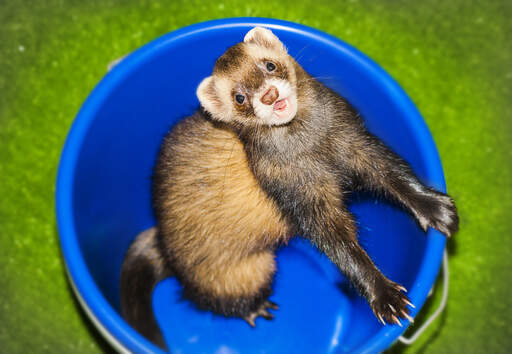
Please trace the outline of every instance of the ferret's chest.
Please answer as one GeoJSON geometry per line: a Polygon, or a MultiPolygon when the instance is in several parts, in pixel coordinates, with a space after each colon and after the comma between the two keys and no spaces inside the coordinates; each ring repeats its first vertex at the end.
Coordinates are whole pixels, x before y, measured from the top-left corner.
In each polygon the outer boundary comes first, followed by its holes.
{"type": "MultiPolygon", "coordinates": [[[[209,126],[199,133],[178,138],[172,156],[172,183],[166,192],[169,215],[168,222],[174,224],[175,235],[191,234],[186,242],[202,249],[205,244],[211,249],[211,245],[218,242],[219,250],[231,247],[245,249],[249,252],[262,248],[272,247],[290,235],[289,227],[275,201],[268,197],[251,171],[243,145],[234,133],[209,126]]],[[[176,241],[182,240],[181,235],[176,241]]]]}
{"type": "Polygon", "coordinates": [[[342,169],[337,166],[330,150],[328,140],[323,143],[313,143],[311,140],[303,143],[291,143],[286,146],[275,145],[270,147],[259,148],[246,145],[248,159],[253,172],[263,189],[276,203],[285,214],[289,215],[291,211],[312,205],[329,205],[336,206],[343,198],[343,182],[345,178],[342,169]]]}
{"type": "Polygon", "coordinates": [[[249,163],[256,178],[262,183],[266,185],[272,185],[276,187],[288,188],[289,186],[309,188],[314,188],[315,185],[336,179],[337,172],[335,166],[332,166],[332,159],[329,157],[330,153],[327,149],[318,148],[320,144],[314,144],[310,141],[302,141],[284,140],[275,142],[271,141],[258,146],[249,142],[246,147],[249,163]]]}

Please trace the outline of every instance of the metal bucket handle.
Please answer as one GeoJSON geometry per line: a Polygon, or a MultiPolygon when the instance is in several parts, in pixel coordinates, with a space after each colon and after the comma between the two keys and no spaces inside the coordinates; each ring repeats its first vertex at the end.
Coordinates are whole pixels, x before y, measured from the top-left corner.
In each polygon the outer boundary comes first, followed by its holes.
{"type": "MultiPolygon", "coordinates": [[[[444,310],[446,306],[448,296],[449,282],[449,277],[448,256],[446,248],[443,254],[443,289],[442,298],[440,303],[438,307],[435,311],[420,327],[412,336],[408,338],[403,335],[399,337],[399,341],[404,344],[409,345],[415,342],[419,337],[444,310]]],[[[429,295],[429,297],[432,293],[432,289],[429,295]]]]}

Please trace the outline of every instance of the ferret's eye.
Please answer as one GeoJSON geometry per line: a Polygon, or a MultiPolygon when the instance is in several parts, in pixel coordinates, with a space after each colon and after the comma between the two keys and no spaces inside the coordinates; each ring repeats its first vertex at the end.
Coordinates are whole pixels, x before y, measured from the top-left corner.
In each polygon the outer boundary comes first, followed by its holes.
{"type": "Polygon", "coordinates": [[[267,61],[266,64],[266,69],[270,72],[274,71],[276,69],[276,65],[273,63],[269,61],[267,61]]]}
{"type": "Polygon", "coordinates": [[[245,96],[241,94],[236,94],[235,97],[236,102],[239,104],[243,104],[245,100],[245,96]]]}

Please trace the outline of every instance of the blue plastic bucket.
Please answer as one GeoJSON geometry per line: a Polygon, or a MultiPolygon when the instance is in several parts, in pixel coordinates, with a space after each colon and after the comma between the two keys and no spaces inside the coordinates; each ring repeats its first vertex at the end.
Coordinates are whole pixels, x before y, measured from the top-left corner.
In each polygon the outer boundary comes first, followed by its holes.
{"type": "MultiPolygon", "coordinates": [[[[285,44],[290,52],[307,71],[348,99],[362,114],[369,129],[409,162],[420,179],[439,190],[445,190],[442,168],[434,142],[422,118],[412,102],[391,77],[362,53],[332,36],[298,24],[268,19],[238,18],[206,22],[184,28],[161,37],[131,54],[106,75],[90,95],[77,116],[67,139],[60,162],[56,192],[58,224],[62,249],[70,280],[81,303],[97,327],[119,351],[156,352],[161,351],[126,324],[119,314],[119,274],[125,251],[138,233],[154,224],[150,200],[150,179],[157,152],[164,136],[178,120],[194,112],[198,107],[195,90],[201,79],[210,74],[215,60],[230,46],[241,41],[248,30],[255,26],[269,27],[285,44]]],[[[197,312],[190,303],[179,299],[179,285],[171,278],[160,283],[153,296],[153,306],[170,350],[174,352],[203,352],[246,353],[379,352],[390,346],[405,329],[394,325],[382,326],[376,319],[365,300],[358,296],[329,261],[306,242],[296,241],[278,252],[278,267],[272,299],[281,305],[274,321],[258,320],[256,329],[251,329],[239,319],[226,319],[207,312],[197,312]]],[[[412,301],[416,306],[415,314],[424,302],[438,272],[445,243],[445,237],[431,228],[426,236],[408,214],[388,204],[364,197],[356,198],[351,208],[358,218],[360,229],[360,241],[384,274],[407,287],[412,301]]]]}

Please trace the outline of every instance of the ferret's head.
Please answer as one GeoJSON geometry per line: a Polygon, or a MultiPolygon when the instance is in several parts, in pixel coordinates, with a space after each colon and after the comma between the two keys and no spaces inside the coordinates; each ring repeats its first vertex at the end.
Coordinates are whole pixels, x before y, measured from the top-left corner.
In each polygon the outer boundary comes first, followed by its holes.
{"type": "Polygon", "coordinates": [[[294,61],[287,53],[286,49],[280,40],[268,29],[257,27],[249,31],[242,42],[231,47],[216,61],[212,76],[205,78],[200,84],[197,90],[197,95],[202,106],[214,119],[226,122],[241,124],[245,126],[256,126],[260,125],[275,126],[285,124],[291,121],[297,113],[297,100],[296,75],[294,61]]]}

